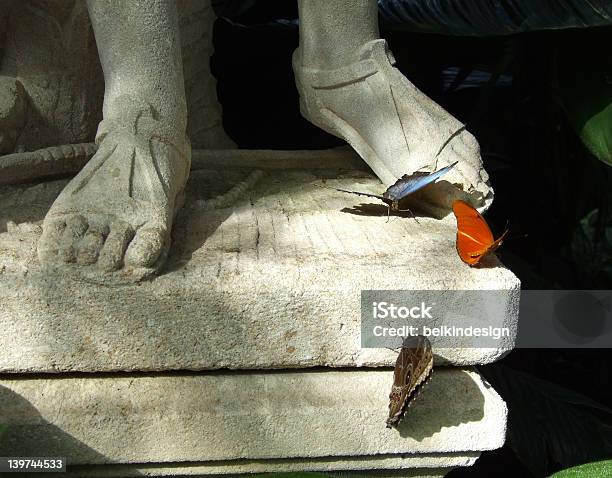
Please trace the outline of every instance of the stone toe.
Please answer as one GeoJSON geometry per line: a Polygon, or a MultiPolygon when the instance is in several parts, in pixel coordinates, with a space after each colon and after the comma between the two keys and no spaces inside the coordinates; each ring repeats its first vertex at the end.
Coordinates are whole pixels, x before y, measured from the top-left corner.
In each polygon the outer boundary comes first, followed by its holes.
{"type": "Polygon", "coordinates": [[[91,225],[79,243],[76,248],[76,262],[80,265],[89,265],[94,264],[97,260],[100,252],[103,247],[104,243],[109,231],[109,227],[105,224],[100,225],[91,225]]]}
{"type": "Polygon", "coordinates": [[[137,267],[149,267],[153,266],[160,256],[164,248],[166,239],[166,231],[159,227],[144,227],[137,231],[134,238],[128,247],[125,258],[126,265],[137,267]]]}
{"type": "Polygon", "coordinates": [[[76,255],[77,245],[84,236],[88,228],[87,220],[82,215],[71,215],[66,220],[66,225],[61,238],[58,250],[58,258],[62,261],[68,263],[72,263],[76,261],[76,255]]]}
{"type": "Polygon", "coordinates": [[[43,231],[38,243],[38,253],[39,259],[43,262],[49,262],[57,259],[58,251],[60,247],[61,241],[66,225],[64,218],[57,218],[45,222],[43,229],[43,231]]]}
{"type": "Polygon", "coordinates": [[[111,224],[109,233],[99,255],[98,262],[98,266],[102,271],[109,272],[117,270],[121,268],[124,262],[124,256],[128,245],[134,236],[134,230],[128,223],[118,220],[111,224]]]}

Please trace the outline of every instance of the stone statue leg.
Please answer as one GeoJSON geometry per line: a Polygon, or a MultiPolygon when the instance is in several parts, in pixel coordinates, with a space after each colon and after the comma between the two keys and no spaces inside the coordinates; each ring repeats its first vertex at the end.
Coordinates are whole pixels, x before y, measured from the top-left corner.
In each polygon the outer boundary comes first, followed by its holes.
{"type": "Polygon", "coordinates": [[[173,0],[88,0],[88,8],[93,26],[105,80],[103,119],[98,128],[96,139],[98,151],[78,175],[69,183],[56,200],[45,218],[38,251],[41,262],[64,267],[70,263],[86,276],[99,281],[134,281],[155,273],[162,265],[168,251],[172,223],[176,209],[181,206],[182,192],[190,169],[190,149],[185,133],[187,119],[176,7],[173,0]]]}
{"type": "Polygon", "coordinates": [[[459,164],[442,178],[460,187],[437,188],[438,195],[429,198],[447,208],[455,197],[463,197],[478,206],[488,206],[493,196],[475,138],[464,129],[462,124],[421,92],[394,67],[394,60],[385,40],[379,39],[377,1],[373,0],[298,0],[300,23],[300,47],[294,52],[293,63],[302,114],[314,124],[331,133],[346,140],[362,157],[385,184],[390,185],[403,175],[419,170],[431,171],[459,160],[459,164]]]}

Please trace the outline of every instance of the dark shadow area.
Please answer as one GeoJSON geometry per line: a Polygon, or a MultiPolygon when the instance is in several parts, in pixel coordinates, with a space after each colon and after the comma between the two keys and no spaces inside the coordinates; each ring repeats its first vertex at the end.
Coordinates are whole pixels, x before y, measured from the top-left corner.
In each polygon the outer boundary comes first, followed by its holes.
{"type": "Polygon", "coordinates": [[[233,212],[231,208],[216,208],[212,210],[205,211],[199,203],[224,194],[247,177],[250,172],[249,170],[228,171],[197,170],[191,172],[185,193],[185,206],[177,213],[172,231],[172,243],[168,259],[162,270],[162,274],[178,270],[190,261],[192,256],[233,212]],[[204,215],[206,216],[206,220],[199,219],[204,215]]]}
{"type": "Polygon", "coordinates": [[[48,181],[31,183],[26,183],[15,185],[0,185],[0,233],[7,231],[7,222],[11,221],[17,224],[25,222],[35,222],[42,221],[51,205],[68,181],[68,178],[48,181]]]}
{"type": "Polygon", "coordinates": [[[384,217],[388,217],[390,221],[395,219],[404,218],[427,217],[423,215],[417,214],[412,214],[408,211],[391,211],[389,215],[388,208],[384,205],[367,203],[363,203],[352,207],[345,207],[340,211],[350,214],[361,216],[384,217]]]}
{"type": "Polygon", "coordinates": [[[444,428],[456,426],[471,422],[477,422],[484,417],[484,396],[474,381],[467,373],[453,374],[451,379],[450,374],[442,374],[434,369],[432,377],[409,406],[397,429],[402,437],[411,438],[420,441],[439,432],[444,428]],[[461,399],[457,398],[456,393],[460,393],[461,399]],[[435,407],[429,404],[435,402],[435,407]]]}
{"type": "MultiPolygon", "coordinates": [[[[0,385],[0,423],[7,427],[0,436],[0,456],[43,457],[61,457],[66,459],[66,472],[76,472],[79,467],[70,466],[75,462],[83,463],[112,464],[111,460],[43,418],[37,408],[25,398],[6,387],[0,385]]],[[[37,473],[28,476],[53,477],[61,476],[61,473],[37,473]]],[[[129,476],[142,476],[139,472],[134,472],[129,476]]],[[[109,429],[108,433],[113,433],[109,429]]]]}

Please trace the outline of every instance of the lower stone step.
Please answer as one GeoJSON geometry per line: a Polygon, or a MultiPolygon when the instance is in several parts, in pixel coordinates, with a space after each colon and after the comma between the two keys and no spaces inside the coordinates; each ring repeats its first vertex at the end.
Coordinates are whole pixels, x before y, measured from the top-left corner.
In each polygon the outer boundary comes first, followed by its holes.
{"type": "MultiPolygon", "coordinates": [[[[387,457],[380,459],[340,457],[329,459],[311,459],[302,461],[298,459],[286,460],[258,460],[206,463],[166,464],[154,465],[98,465],[76,466],[61,477],[66,478],[127,478],[148,476],[155,477],[186,477],[193,478],[204,477],[209,478],[213,477],[226,478],[232,477],[249,478],[291,478],[287,473],[318,472],[329,478],[442,478],[454,468],[472,465],[479,456],[476,452],[472,458],[460,453],[455,457],[447,455],[447,467],[418,467],[417,457],[387,457]],[[373,463],[377,466],[387,467],[387,469],[368,468],[373,463]],[[348,471],[329,471],[331,470],[350,470],[348,471]]],[[[311,478],[320,478],[319,474],[311,478]]]]}
{"type": "Polygon", "coordinates": [[[313,471],[393,469],[446,469],[473,464],[481,451],[501,447],[505,438],[506,407],[500,396],[471,369],[436,368],[430,382],[415,401],[397,430],[385,428],[392,371],[376,369],[196,373],[56,376],[25,376],[0,382],[0,423],[8,427],[0,437],[0,456],[65,456],[77,476],[130,476],[199,475],[308,470],[313,471]]]}
{"type": "Polygon", "coordinates": [[[478,457],[478,453],[474,453],[472,457],[465,454],[446,455],[445,467],[432,467],[430,462],[434,457],[416,455],[408,457],[394,456],[377,458],[367,457],[336,457],[328,459],[246,460],[169,464],[86,465],[74,466],[66,473],[61,476],[64,478],[126,478],[147,476],[156,477],[217,477],[224,478],[235,477],[248,478],[254,476],[258,478],[291,478],[284,473],[301,472],[317,472],[333,478],[435,478],[442,477],[456,467],[472,465],[478,457]],[[274,473],[283,473],[280,477],[274,473]]]}

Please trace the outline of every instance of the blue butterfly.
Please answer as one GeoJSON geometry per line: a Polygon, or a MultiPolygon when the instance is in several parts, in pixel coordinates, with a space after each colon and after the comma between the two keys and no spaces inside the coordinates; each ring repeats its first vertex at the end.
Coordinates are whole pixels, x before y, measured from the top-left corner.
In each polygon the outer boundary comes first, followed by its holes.
{"type": "Polygon", "coordinates": [[[402,212],[407,211],[414,215],[410,209],[400,209],[399,204],[401,200],[428,185],[434,183],[442,176],[455,166],[459,162],[458,161],[437,171],[432,173],[424,172],[416,172],[410,175],[404,175],[386,190],[383,195],[379,195],[336,188],[331,188],[338,191],[380,199],[387,205],[389,219],[391,211],[398,212],[402,212]]]}

